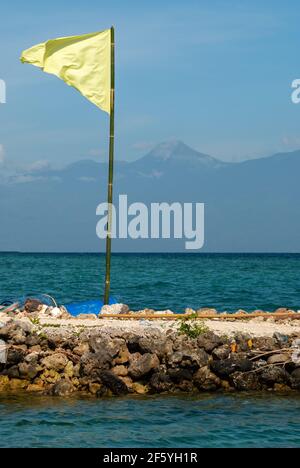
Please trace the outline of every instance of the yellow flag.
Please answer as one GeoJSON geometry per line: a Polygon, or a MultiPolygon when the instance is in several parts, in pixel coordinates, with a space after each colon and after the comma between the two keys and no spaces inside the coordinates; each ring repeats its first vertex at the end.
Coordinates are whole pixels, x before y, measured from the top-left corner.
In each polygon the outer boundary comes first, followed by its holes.
{"type": "Polygon", "coordinates": [[[111,29],[103,31],[79,36],[64,37],[46,41],[23,51],[20,61],[30,63],[40,68],[45,72],[55,75],[63,80],[69,85],[75,88],[84,96],[98,107],[110,114],[111,50],[111,29]]]}

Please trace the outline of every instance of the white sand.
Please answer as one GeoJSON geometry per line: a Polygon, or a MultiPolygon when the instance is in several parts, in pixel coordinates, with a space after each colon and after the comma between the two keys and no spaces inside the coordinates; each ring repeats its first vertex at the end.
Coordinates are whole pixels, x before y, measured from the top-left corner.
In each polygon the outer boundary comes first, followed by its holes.
{"type": "MultiPolygon", "coordinates": [[[[237,332],[241,332],[249,334],[252,336],[273,336],[274,332],[278,332],[284,334],[289,335],[293,333],[300,333],[300,320],[288,320],[279,322],[272,321],[272,318],[267,321],[261,321],[256,319],[245,321],[227,321],[215,319],[211,320],[204,320],[206,326],[212,331],[219,335],[231,335],[237,332]]],[[[96,327],[103,330],[108,329],[113,329],[119,331],[133,331],[142,334],[146,330],[158,330],[166,332],[168,330],[176,330],[180,325],[180,321],[156,320],[129,320],[107,319],[96,320],[82,319],[56,320],[58,319],[41,319],[41,325],[49,324],[59,324],[64,327],[96,327]]]]}
{"type": "MultiPolygon", "coordinates": [[[[180,320],[161,320],[157,319],[153,320],[139,319],[124,320],[104,318],[105,319],[60,319],[48,317],[41,317],[39,321],[39,326],[59,329],[75,329],[78,331],[84,328],[97,328],[100,330],[113,330],[117,332],[127,331],[131,331],[142,335],[147,330],[155,330],[165,332],[169,330],[176,330],[180,325],[180,320]]],[[[229,321],[215,318],[217,319],[208,319],[204,320],[205,325],[212,331],[219,335],[232,335],[237,332],[241,332],[246,333],[252,336],[271,336],[276,332],[288,335],[295,333],[300,334],[300,320],[287,320],[275,321],[271,318],[264,320],[260,318],[255,318],[247,321],[241,320],[229,321]]],[[[4,324],[12,318],[0,313],[0,322],[4,324]]],[[[30,319],[24,318],[23,320],[27,321],[30,319]]]]}

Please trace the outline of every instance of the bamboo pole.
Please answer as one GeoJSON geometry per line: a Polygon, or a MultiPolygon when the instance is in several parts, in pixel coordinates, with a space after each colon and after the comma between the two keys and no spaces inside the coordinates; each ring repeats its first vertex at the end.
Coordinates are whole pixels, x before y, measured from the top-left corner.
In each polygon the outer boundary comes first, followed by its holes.
{"type": "Polygon", "coordinates": [[[104,304],[108,304],[109,300],[110,288],[111,256],[111,246],[112,224],[112,213],[113,191],[113,177],[114,155],[114,119],[115,97],[115,54],[114,33],[114,29],[115,28],[111,27],[111,78],[110,101],[110,118],[109,141],[109,160],[108,183],[108,217],[107,226],[106,249],[106,266],[105,281],[104,304]]]}

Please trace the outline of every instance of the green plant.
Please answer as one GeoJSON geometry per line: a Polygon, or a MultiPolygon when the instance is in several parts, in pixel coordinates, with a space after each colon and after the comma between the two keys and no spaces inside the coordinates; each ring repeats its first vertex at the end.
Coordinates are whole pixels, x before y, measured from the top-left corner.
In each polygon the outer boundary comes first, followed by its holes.
{"type": "Polygon", "coordinates": [[[84,326],[80,326],[80,328],[79,326],[75,332],[74,330],[74,335],[78,337],[82,334],[81,333],[85,330],[85,327],[84,326]]]}
{"type": "Polygon", "coordinates": [[[37,335],[38,335],[38,337],[42,340],[47,340],[48,338],[47,334],[42,331],[39,331],[37,335]]]}
{"type": "Polygon", "coordinates": [[[178,331],[179,331],[180,334],[184,334],[189,337],[192,338],[196,338],[200,335],[207,332],[209,329],[205,324],[203,321],[199,321],[196,317],[193,317],[189,316],[189,318],[185,317],[186,318],[181,319],[182,321],[178,331]]]}
{"type": "Polygon", "coordinates": [[[197,319],[198,315],[197,312],[195,312],[190,314],[184,315],[181,317],[180,316],[180,320],[184,321],[188,321],[197,319]]]}
{"type": "Polygon", "coordinates": [[[42,327],[47,328],[52,327],[57,328],[61,327],[61,324],[50,323],[46,323],[42,325],[42,327]]]}
{"type": "Polygon", "coordinates": [[[40,324],[40,319],[37,317],[30,317],[30,321],[34,324],[36,325],[40,324]]]}

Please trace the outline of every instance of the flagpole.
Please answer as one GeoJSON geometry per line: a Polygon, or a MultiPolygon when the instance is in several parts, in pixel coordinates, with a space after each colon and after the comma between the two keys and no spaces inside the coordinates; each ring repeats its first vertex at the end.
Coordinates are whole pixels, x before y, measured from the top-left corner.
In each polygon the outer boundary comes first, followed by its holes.
{"type": "Polygon", "coordinates": [[[106,268],[105,281],[104,304],[108,304],[109,301],[110,285],[111,257],[111,245],[112,223],[112,213],[113,191],[113,177],[114,155],[114,121],[115,81],[115,54],[114,33],[114,29],[115,28],[111,27],[111,69],[110,104],[110,119],[109,142],[109,160],[108,183],[108,215],[107,226],[106,249],[106,268]]]}

